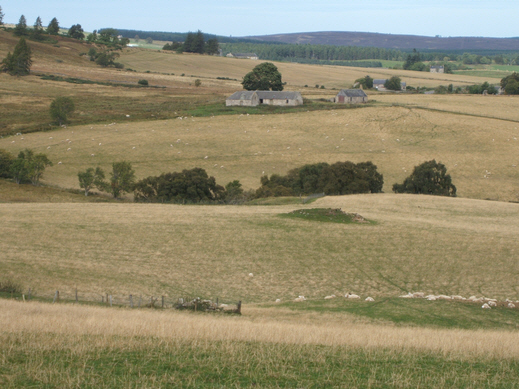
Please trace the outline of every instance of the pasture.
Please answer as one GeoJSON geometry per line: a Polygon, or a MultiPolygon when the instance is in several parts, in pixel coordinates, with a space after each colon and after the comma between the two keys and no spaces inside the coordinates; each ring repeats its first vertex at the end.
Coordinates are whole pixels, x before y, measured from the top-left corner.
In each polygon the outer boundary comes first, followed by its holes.
{"type": "MultiPolygon", "coordinates": [[[[512,388],[517,387],[519,366],[518,308],[481,309],[481,303],[403,299],[397,296],[413,292],[519,300],[517,255],[519,251],[518,156],[518,98],[485,96],[384,94],[371,91],[368,107],[273,114],[245,109],[233,115],[212,116],[210,110],[240,87],[239,80],[259,62],[253,61],[158,52],[134,48],[124,49],[119,60],[135,72],[99,68],[80,53],[88,51],[87,45],[60,37],[56,45],[35,44],[34,75],[17,79],[0,73],[0,147],[15,155],[26,147],[45,154],[55,163],[45,171],[41,188],[0,181],[0,280],[9,279],[32,291],[35,302],[0,299],[0,387],[118,388],[141,387],[213,388],[234,387],[512,388]],[[259,187],[261,175],[283,174],[306,163],[372,160],[384,176],[384,194],[324,197],[304,206],[298,199],[272,199],[245,206],[193,206],[131,203],[131,194],[122,202],[100,195],[85,197],[79,190],[77,172],[98,165],[109,171],[112,161],[131,161],[138,178],[201,166],[222,185],[238,178],[246,190],[259,187]],[[129,295],[216,298],[226,302],[244,301],[243,316],[178,313],[172,310],[110,308],[94,303],[107,293],[124,302],[129,295]],[[414,166],[431,158],[445,164],[458,190],[458,198],[390,194],[392,185],[410,174],[414,166]],[[364,216],[372,224],[332,223],[282,217],[296,209],[337,208],[364,216]],[[49,126],[48,107],[54,96],[72,96],[78,111],[65,129],[49,126]],[[40,79],[42,73],[97,82],[90,85],[40,79]],[[130,87],[145,77],[152,88],[130,87]],[[61,303],[49,304],[55,291],[60,290],[61,303]],[[76,287],[84,304],[72,305],[76,287]],[[360,300],[343,299],[345,293],[360,294],[360,300]],[[189,114],[200,107],[205,117],[189,114]],[[194,79],[202,79],[202,87],[194,88],[194,79]],[[301,294],[307,301],[293,302],[301,294]],[[323,300],[333,293],[338,299],[323,300]]],[[[487,79],[471,76],[279,63],[287,89],[301,90],[307,99],[328,99],[363,75],[382,78],[399,75],[412,86],[480,84],[487,79]]],[[[0,58],[17,43],[0,30],[0,58]]]]}
{"type": "Polygon", "coordinates": [[[222,185],[237,179],[248,189],[257,189],[261,175],[284,174],[289,170],[309,163],[326,162],[331,163],[348,160],[356,163],[371,160],[384,176],[384,192],[389,193],[394,183],[403,181],[412,171],[413,167],[425,161],[434,159],[445,164],[461,197],[510,201],[518,201],[517,179],[518,175],[519,119],[515,107],[519,99],[506,97],[466,96],[421,96],[415,99],[402,95],[385,96],[377,95],[380,103],[356,109],[288,113],[276,115],[248,115],[244,109],[243,114],[134,122],[124,116],[114,123],[75,126],[50,132],[40,132],[0,138],[0,147],[15,155],[26,147],[46,154],[55,163],[45,171],[44,182],[49,185],[79,189],[76,173],[89,167],[101,166],[107,171],[114,161],[126,160],[131,162],[139,179],[152,175],[197,167],[203,168],[222,185]]]}

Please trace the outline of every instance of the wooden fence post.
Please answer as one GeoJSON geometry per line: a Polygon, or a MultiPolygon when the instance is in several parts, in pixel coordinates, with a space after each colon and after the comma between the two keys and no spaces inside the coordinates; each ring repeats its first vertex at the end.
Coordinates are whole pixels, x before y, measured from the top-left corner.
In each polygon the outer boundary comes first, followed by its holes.
{"type": "Polygon", "coordinates": [[[77,304],[78,302],[78,290],[76,286],[75,293],[75,300],[77,304]]]}
{"type": "Polygon", "coordinates": [[[130,305],[131,308],[133,308],[133,297],[130,293],[129,297],[130,305]]]}
{"type": "Polygon", "coordinates": [[[241,314],[241,309],[242,303],[240,300],[237,305],[237,313],[240,314],[241,314]]]}
{"type": "Polygon", "coordinates": [[[138,306],[140,309],[142,300],[142,295],[140,295],[139,298],[138,306]]]}
{"type": "Polygon", "coordinates": [[[56,291],[54,297],[53,302],[54,304],[57,300],[59,303],[59,291],[56,291]]]}
{"type": "Polygon", "coordinates": [[[106,303],[109,304],[109,297],[107,293],[106,296],[106,303]]]}
{"type": "Polygon", "coordinates": [[[217,297],[216,302],[216,308],[218,308],[219,304],[219,300],[217,297]]]}
{"type": "Polygon", "coordinates": [[[102,302],[104,305],[104,296],[102,294],[102,302]]]}
{"type": "Polygon", "coordinates": [[[29,288],[28,293],[28,300],[32,299],[31,298],[31,288],[29,288]]]}

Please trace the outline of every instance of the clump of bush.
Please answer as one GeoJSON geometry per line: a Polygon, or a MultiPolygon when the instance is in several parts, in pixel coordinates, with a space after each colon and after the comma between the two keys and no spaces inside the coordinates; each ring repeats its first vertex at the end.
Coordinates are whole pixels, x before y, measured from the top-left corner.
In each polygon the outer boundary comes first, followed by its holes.
{"type": "Polygon", "coordinates": [[[456,197],[456,188],[452,183],[451,176],[447,172],[446,166],[433,160],[422,163],[415,167],[411,175],[405,179],[402,184],[395,183],[393,186],[393,192],[398,193],[424,194],[456,197]]]}
{"type": "Polygon", "coordinates": [[[337,162],[331,165],[324,163],[311,164],[290,170],[285,176],[274,174],[269,177],[264,175],[261,179],[261,187],[255,191],[255,198],[285,196],[296,196],[317,193],[324,193],[327,195],[339,195],[361,193],[378,193],[382,191],[383,183],[383,175],[377,172],[377,167],[370,161],[356,164],[349,161],[337,162]]]}
{"type": "Polygon", "coordinates": [[[138,81],[138,84],[142,86],[148,86],[149,84],[147,80],[146,79],[142,79],[138,81]]]}

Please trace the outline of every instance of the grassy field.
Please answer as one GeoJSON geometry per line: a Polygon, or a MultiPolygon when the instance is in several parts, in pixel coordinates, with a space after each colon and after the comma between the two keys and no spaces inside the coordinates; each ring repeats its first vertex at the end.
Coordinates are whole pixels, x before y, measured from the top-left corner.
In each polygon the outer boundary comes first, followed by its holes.
{"type": "Polygon", "coordinates": [[[331,294],[342,295],[349,292],[371,297],[396,296],[409,292],[421,291],[429,294],[484,295],[491,298],[519,300],[519,292],[515,281],[519,275],[519,268],[515,260],[519,247],[514,237],[519,231],[519,205],[498,202],[405,195],[357,195],[341,197],[326,197],[308,205],[250,206],[175,206],[171,205],[51,203],[41,204],[0,204],[2,232],[0,273],[11,277],[45,296],[51,297],[58,286],[63,296],[72,296],[77,285],[82,295],[96,300],[106,293],[125,298],[130,295],[198,296],[232,301],[267,302],[277,299],[290,300],[301,295],[317,300],[331,294]],[[369,224],[324,223],[278,217],[296,209],[331,207],[358,214],[375,223],[369,224]]]}
{"type": "Polygon", "coordinates": [[[0,382],[4,388],[33,387],[56,387],[65,388],[88,387],[111,388],[143,387],[214,388],[232,387],[293,388],[365,388],[517,388],[519,346],[517,332],[426,329],[422,328],[400,328],[357,322],[345,315],[331,314],[319,316],[253,308],[240,317],[218,317],[137,310],[113,310],[103,308],[0,301],[2,329],[0,333],[2,357],[0,382]]]}
{"type": "MultiPolygon", "coordinates": [[[[134,72],[100,68],[80,54],[89,50],[86,44],[60,37],[55,45],[30,42],[34,52],[33,76],[17,78],[0,73],[0,147],[14,154],[27,147],[46,154],[55,164],[46,170],[41,187],[21,186],[0,179],[0,281],[10,279],[19,284],[25,294],[31,288],[32,302],[0,298],[0,387],[85,388],[175,387],[350,388],[517,388],[519,380],[519,310],[504,307],[505,299],[518,300],[519,205],[517,184],[518,100],[513,97],[385,94],[370,92],[370,106],[337,110],[321,102],[368,73],[376,79],[399,75],[412,86],[462,85],[482,83],[485,77],[279,63],[288,90],[301,90],[311,104],[295,112],[249,109],[228,112],[223,106],[225,97],[240,88],[239,80],[259,62],[215,57],[158,52],[136,48],[124,49],[119,60],[134,72]],[[86,197],[78,189],[77,172],[98,165],[108,171],[112,161],[130,160],[139,178],[201,166],[222,185],[237,178],[246,189],[259,187],[261,175],[281,174],[306,163],[372,160],[384,175],[384,194],[325,197],[303,205],[298,198],[266,199],[247,206],[191,206],[130,203],[98,195],[86,197]],[[446,198],[390,194],[392,183],[403,181],[415,165],[434,158],[447,166],[460,197],[446,198]],[[173,310],[127,309],[129,293],[141,297],[165,296],[168,304],[180,297],[220,298],[220,302],[244,301],[242,316],[179,313],[173,310]],[[291,211],[333,207],[364,216],[370,223],[333,223],[289,217],[291,211]],[[48,125],[47,109],[54,96],[72,96],[78,108],[70,126],[57,129],[48,125]],[[499,307],[484,311],[479,303],[398,298],[409,292],[498,298],[499,307]],[[43,74],[94,82],[86,84],[40,79],[43,74]],[[323,299],[328,295],[344,296],[346,292],[359,294],[361,299],[323,299]],[[101,295],[113,295],[115,307],[100,306],[101,295]],[[147,79],[152,88],[136,88],[139,79],[147,79]],[[61,303],[48,304],[59,289],[61,303]],[[72,304],[77,287],[81,304],[72,304]],[[307,301],[293,302],[301,294],[307,301]],[[197,77],[203,86],[192,85],[197,77]]],[[[0,30],[0,59],[17,41],[0,30]]]]}
{"type": "Polygon", "coordinates": [[[463,96],[445,95],[433,96],[377,95],[374,106],[345,110],[290,113],[279,115],[246,115],[236,115],[134,122],[124,117],[112,124],[79,126],[47,132],[32,133],[0,139],[0,147],[14,154],[27,147],[46,154],[55,163],[45,171],[44,182],[53,186],[78,189],[77,172],[91,166],[100,166],[108,170],[113,161],[128,160],[133,164],[138,178],[195,167],[202,167],[222,185],[237,179],[247,188],[257,189],[261,175],[283,174],[291,169],[308,163],[327,162],[350,160],[356,162],[371,160],[377,165],[385,180],[384,191],[389,193],[393,184],[404,180],[415,166],[427,160],[435,159],[445,164],[461,197],[514,201],[518,200],[517,180],[518,174],[517,146],[519,141],[517,99],[508,97],[463,96]]]}

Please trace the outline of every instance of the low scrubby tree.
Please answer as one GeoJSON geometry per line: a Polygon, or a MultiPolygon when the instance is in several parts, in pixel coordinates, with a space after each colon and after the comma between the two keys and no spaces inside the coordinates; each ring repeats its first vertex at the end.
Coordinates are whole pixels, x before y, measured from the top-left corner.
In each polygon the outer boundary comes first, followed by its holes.
{"type": "Polygon", "coordinates": [[[204,169],[200,168],[194,168],[192,169],[186,169],[181,172],[164,173],[159,176],[151,176],[136,182],[134,190],[134,198],[136,202],[165,202],[182,203],[187,202],[194,203],[220,201],[225,198],[225,190],[222,186],[217,185],[214,177],[210,177],[204,169]]]}
{"type": "Polygon", "coordinates": [[[11,165],[14,160],[14,156],[10,153],[4,149],[0,149],[0,177],[3,178],[11,178],[12,176],[10,169],[11,165]]]}
{"type": "Polygon", "coordinates": [[[10,165],[10,172],[16,183],[19,184],[27,182],[30,182],[34,185],[38,185],[41,178],[46,168],[53,165],[46,155],[42,153],[35,154],[33,150],[25,149],[19,153],[17,158],[12,161],[10,165]]]}
{"type": "Polygon", "coordinates": [[[285,177],[275,174],[270,177],[264,175],[261,179],[261,187],[256,190],[256,197],[284,196],[288,196],[319,193],[324,193],[328,195],[340,195],[358,193],[378,193],[382,191],[383,183],[383,177],[377,170],[376,165],[369,161],[356,164],[347,160],[346,162],[338,162],[331,165],[324,163],[311,164],[290,170],[285,177]]]}
{"type": "Polygon", "coordinates": [[[446,166],[433,160],[431,160],[414,167],[412,174],[404,180],[402,184],[395,183],[392,188],[394,193],[401,193],[424,194],[444,196],[456,196],[456,188],[452,183],[451,176],[447,172],[446,166]]]}
{"type": "Polygon", "coordinates": [[[58,97],[52,101],[50,107],[50,114],[51,118],[61,126],[65,123],[67,123],[69,115],[73,113],[75,109],[74,101],[69,97],[58,97]]]}
{"type": "Polygon", "coordinates": [[[97,30],[95,30],[87,36],[87,42],[90,43],[95,43],[97,41],[98,37],[97,30]]]}
{"type": "Polygon", "coordinates": [[[83,172],[78,172],[78,177],[80,188],[84,189],[85,193],[85,196],[88,196],[90,190],[96,188],[104,192],[107,188],[107,184],[104,180],[105,178],[105,174],[101,167],[97,167],[96,169],[92,168],[88,168],[83,172]]]}

